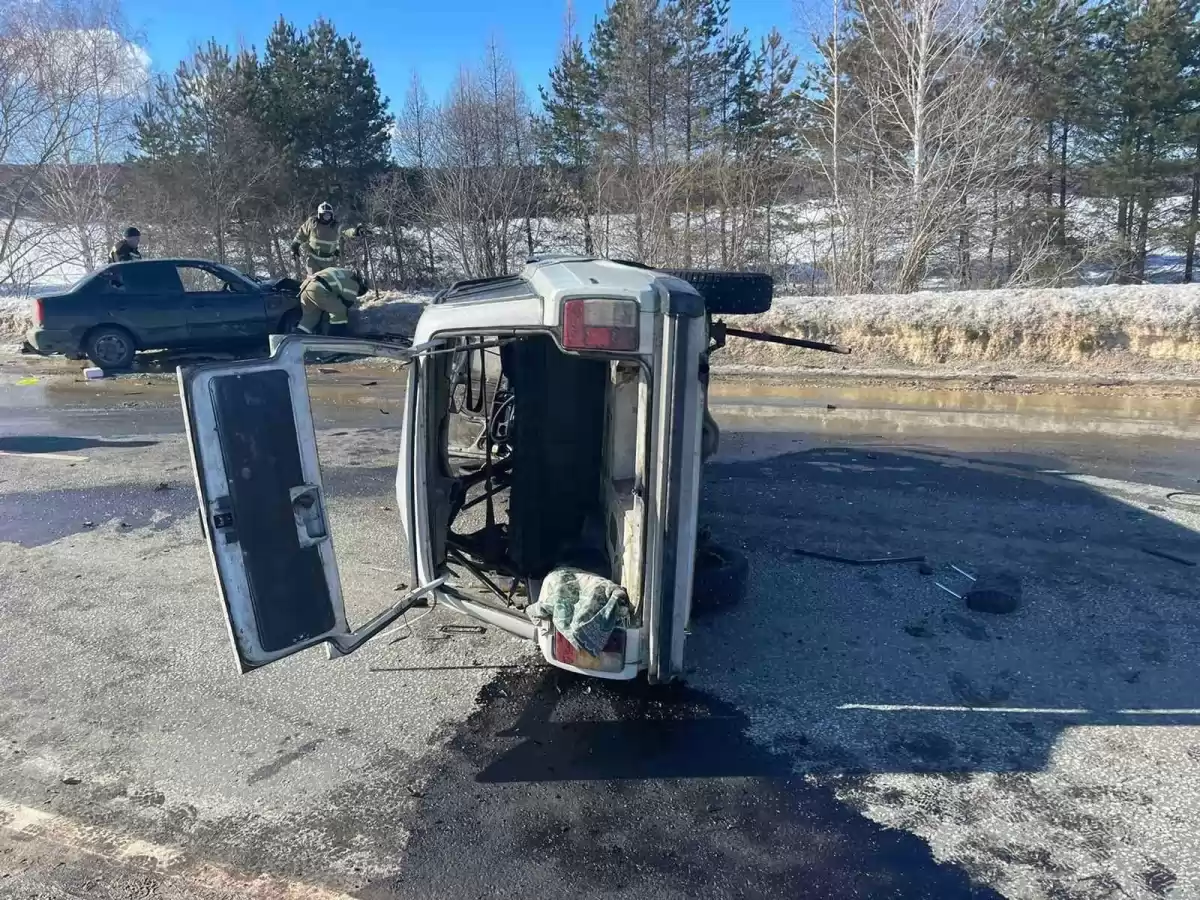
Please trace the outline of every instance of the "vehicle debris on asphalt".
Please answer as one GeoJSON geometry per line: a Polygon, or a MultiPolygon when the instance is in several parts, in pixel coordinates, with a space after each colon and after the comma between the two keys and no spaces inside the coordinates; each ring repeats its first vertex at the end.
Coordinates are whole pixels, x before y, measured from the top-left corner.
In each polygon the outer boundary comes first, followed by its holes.
{"type": "Polygon", "coordinates": [[[962,594],[940,582],[935,582],[936,586],[944,592],[965,603],[968,608],[974,611],[995,614],[1008,614],[1013,612],[1019,607],[1021,596],[1021,585],[1019,577],[1011,572],[998,569],[983,570],[976,576],[955,565],[950,564],[949,568],[969,581],[969,585],[962,594]]]}
{"type": "Polygon", "coordinates": [[[453,624],[444,624],[439,627],[439,631],[446,635],[461,634],[482,634],[487,632],[486,627],[481,625],[453,624]]]}
{"type": "Polygon", "coordinates": [[[922,555],[917,555],[898,557],[887,557],[856,559],[822,552],[806,550],[801,548],[792,548],[793,554],[822,560],[850,565],[863,566],[872,566],[892,564],[915,563],[926,564],[926,557],[922,555]]]}
{"type": "Polygon", "coordinates": [[[1148,547],[1141,547],[1144,553],[1189,567],[1194,567],[1198,564],[1196,562],[1168,552],[1148,547]]]}

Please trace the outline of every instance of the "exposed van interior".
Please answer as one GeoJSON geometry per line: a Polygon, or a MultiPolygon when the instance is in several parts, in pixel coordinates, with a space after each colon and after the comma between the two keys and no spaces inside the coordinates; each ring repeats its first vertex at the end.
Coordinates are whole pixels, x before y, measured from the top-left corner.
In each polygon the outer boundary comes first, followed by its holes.
{"type": "Polygon", "coordinates": [[[474,598],[519,610],[536,598],[537,583],[554,569],[569,566],[598,574],[625,587],[636,616],[640,606],[645,440],[650,385],[638,362],[565,354],[548,334],[533,334],[516,338],[482,335],[460,340],[458,352],[431,359],[425,384],[428,486],[435,563],[462,577],[454,582],[474,598]]]}

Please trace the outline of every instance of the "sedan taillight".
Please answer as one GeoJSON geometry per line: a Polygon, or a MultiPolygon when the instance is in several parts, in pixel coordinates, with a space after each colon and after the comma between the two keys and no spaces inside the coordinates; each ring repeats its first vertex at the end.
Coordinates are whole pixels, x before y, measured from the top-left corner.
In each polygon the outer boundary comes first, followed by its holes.
{"type": "Polygon", "coordinates": [[[43,326],[45,321],[44,310],[44,301],[39,298],[33,301],[33,320],[35,325],[39,327],[43,326]]]}

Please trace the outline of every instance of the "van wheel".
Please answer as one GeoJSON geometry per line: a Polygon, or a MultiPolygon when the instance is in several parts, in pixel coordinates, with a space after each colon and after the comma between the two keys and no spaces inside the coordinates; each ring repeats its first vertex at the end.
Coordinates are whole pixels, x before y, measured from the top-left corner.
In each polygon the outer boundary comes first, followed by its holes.
{"type": "Polygon", "coordinates": [[[693,589],[693,612],[698,615],[723,608],[739,601],[745,594],[749,572],[749,561],[744,554],[702,537],[697,543],[693,589]]]}
{"type": "Polygon", "coordinates": [[[690,283],[704,299],[708,314],[727,315],[740,315],[764,313],[770,310],[773,293],[773,277],[764,273],[713,271],[686,269],[661,269],[665,274],[672,275],[690,283]]]}
{"type": "Polygon", "coordinates": [[[136,352],[136,346],[133,336],[125,329],[115,326],[102,326],[91,331],[85,338],[83,345],[84,353],[93,364],[102,369],[126,369],[132,365],[136,352]]]}

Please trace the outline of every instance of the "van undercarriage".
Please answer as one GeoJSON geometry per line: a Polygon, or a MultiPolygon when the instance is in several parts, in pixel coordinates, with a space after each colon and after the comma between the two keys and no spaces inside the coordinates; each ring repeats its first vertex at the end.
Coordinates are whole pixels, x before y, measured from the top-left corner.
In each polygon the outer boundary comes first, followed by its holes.
{"type": "MultiPolygon", "coordinates": [[[[711,312],[760,311],[770,306],[770,278],[746,273],[672,273],[601,259],[561,257],[530,261],[521,274],[461,283],[441,293],[422,314],[409,347],[391,341],[292,335],[272,339],[272,357],[180,369],[179,377],[204,526],[239,668],[248,672],[320,643],[334,656],[352,653],[423,597],[535,642],[551,664],[598,677],[668,681],[679,676],[693,608],[695,572],[723,559],[705,548],[697,523],[701,462],[715,450],[718,433],[707,409],[708,355],[729,333],[711,319],[711,312]],[[411,364],[395,487],[415,586],[409,594],[356,630],[347,622],[317,453],[305,359],[320,352],[378,356],[411,364]]],[[[806,345],[798,338],[758,337],[806,345]]]]}

